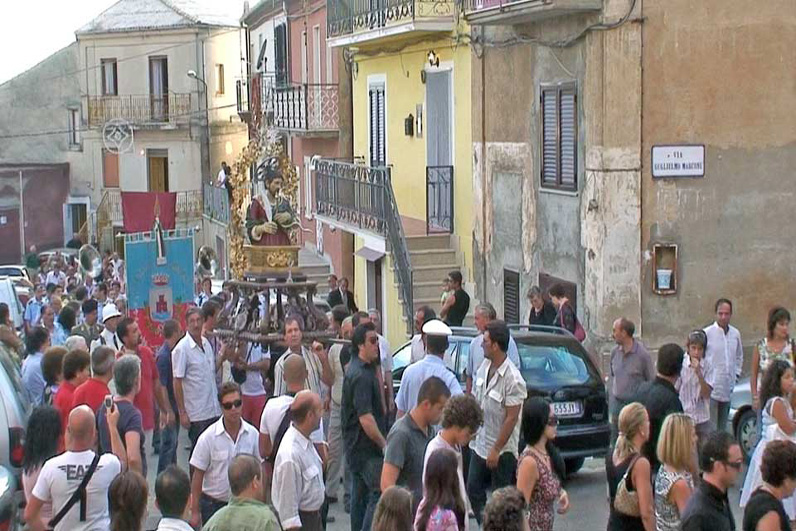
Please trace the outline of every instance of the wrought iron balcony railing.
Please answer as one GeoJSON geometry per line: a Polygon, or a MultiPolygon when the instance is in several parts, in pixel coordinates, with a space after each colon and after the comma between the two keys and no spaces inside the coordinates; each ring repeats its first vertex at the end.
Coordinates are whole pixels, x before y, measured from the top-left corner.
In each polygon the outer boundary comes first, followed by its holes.
{"type": "Polygon", "coordinates": [[[229,223],[230,219],[230,208],[228,192],[226,188],[218,187],[205,183],[203,186],[203,212],[204,216],[222,223],[229,223]]]}
{"type": "Polygon", "coordinates": [[[601,10],[603,0],[461,0],[465,18],[470,22],[485,24],[504,24],[508,21],[517,22],[529,22],[553,17],[585,12],[593,12],[601,10]]]}
{"type": "Polygon", "coordinates": [[[444,20],[453,23],[456,1],[450,0],[327,0],[327,32],[329,39],[358,33],[362,33],[399,24],[426,20],[430,22],[444,20]]]}
{"type": "Polygon", "coordinates": [[[369,167],[361,164],[325,159],[316,162],[315,171],[315,188],[316,214],[349,226],[354,231],[359,229],[377,233],[386,239],[398,284],[404,312],[410,333],[413,321],[413,275],[410,257],[401,219],[391,184],[390,167],[369,167]]]}
{"type": "Polygon", "coordinates": [[[134,125],[159,124],[187,124],[191,116],[191,93],[173,93],[161,96],[151,95],[119,95],[87,96],[88,122],[90,127],[103,127],[105,123],[112,119],[123,119],[134,125]]]}
{"type": "Polygon", "coordinates": [[[300,84],[280,87],[276,87],[273,92],[274,126],[278,129],[308,133],[313,132],[336,132],[339,127],[339,99],[338,84],[300,84]]]}

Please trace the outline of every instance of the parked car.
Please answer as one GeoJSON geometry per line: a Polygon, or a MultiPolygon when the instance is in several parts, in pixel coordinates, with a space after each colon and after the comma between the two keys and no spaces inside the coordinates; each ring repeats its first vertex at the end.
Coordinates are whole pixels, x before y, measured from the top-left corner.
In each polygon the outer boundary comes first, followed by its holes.
{"type": "MultiPolygon", "coordinates": [[[[4,348],[0,348],[0,400],[2,404],[0,408],[0,466],[6,469],[14,478],[16,487],[15,496],[18,505],[24,501],[24,494],[21,481],[26,427],[32,406],[27,397],[27,393],[23,383],[19,367],[4,348]]],[[[0,474],[0,529],[3,529],[3,492],[2,474],[0,474]]]]}
{"type": "Polygon", "coordinates": [[[7,278],[11,280],[14,286],[21,303],[24,307],[33,295],[33,290],[34,286],[30,279],[26,267],[21,265],[0,265],[0,278],[7,278]]]}
{"type": "Polygon", "coordinates": [[[23,328],[24,307],[17,293],[17,290],[12,280],[8,277],[4,277],[0,279],[0,302],[6,303],[9,307],[10,313],[10,317],[14,324],[14,328],[19,331],[23,328]]]}
{"type": "Polygon", "coordinates": [[[78,253],[78,250],[65,247],[61,248],[56,248],[41,252],[38,254],[39,260],[41,264],[47,264],[51,257],[55,255],[56,253],[60,253],[66,262],[76,261],[78,253]]]}
{"type": "Polygon", "coordinates": [[[19,486],[21,485],[10,471],[4,467],[0,466],[0,530],[7,531],[15,531],[20,529],[20,492],[24,496],[19,486]]]}
{"type": "MultiPolygon", "coordinates": [[[[535,327],[522,326],[512,330],[512,335],[517,344],[521,363],[520,371],[525,380],[529,396],[541,396],[550,400],[559,420],[558,434],[556,444],[565,460],[568,474],[572,474],[582,467],[586,457],[596,457],[605,455],[610,444],[610,431],[606,390],[600,372],[583,346],[570,334],[555,330],[539,329],[535,327]]],[[[455,328],[445,359],[447,367],[456,374],[464,389],[470,341],[478,332],[474,329],[455,328]]],[[[393,375],[395,391],[397,393],[401,378],[411,356],[411,343],[406,343],[395,352],[393,360],[393,375]]]]}
{"type": "Polygon", "coordinates": [[[732,431],[741,448],[746,460],[750,460],[758,439],[757,432],[757,414],[752,405],[752,399],[749,378],[745,378],[738,381],[731,396],[729,417],[731,421],[732,431]]]}
{"type": "Polygon", "coordinates": [[[23,265],[0,265],[0,276],[6,277],[19,278],[23,278],[30,281],[30,279],[26,267],[23,265]]]}

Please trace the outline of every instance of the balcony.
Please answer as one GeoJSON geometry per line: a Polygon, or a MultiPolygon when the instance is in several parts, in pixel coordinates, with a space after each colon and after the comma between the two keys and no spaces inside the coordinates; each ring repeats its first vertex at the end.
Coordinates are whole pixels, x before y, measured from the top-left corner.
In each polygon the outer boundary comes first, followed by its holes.
{"type": "Polygon", "coordinates": [[[327,39],[330,46],[348,46],[386,37],[396,36],[412,32],[449,32],[454,30],[456,6],[455,0],[327,0],[327,39]]]}
{"type": "Polygon", "coordinates": [[[190,93],[173,93],[164,96],[146,95],[121,95],[87,96],[88,122],[89,127],[102,127],[109,121],[113,119],[125,120],[135,126],[174,126],[188,124],[192,111],[190,93]]]}
{"type": "Polygon", "coordinates": [[[486,25],[501,24],[514,24],[534,22],[560,16],[589,12],[599,12],[602,8],[603,0],[462,0],[466,20],[471,24],[482,24],[486,25]]]}
{"type": "Polygon", "coordinates": [[[338,84],[301,84],[274,88],[273,94],[274,128],[284,131],[308,136],[337,135],[339,127],[339,101],[338,84]]]}
{"type": "Polygon", "coordinates": [[[217,221],[223,224],[228,224],[230,220],[230,208],[227,188],[221,188],[208,184],[204,184],[203,189],[203,215],[211,220],[217,221]]]}

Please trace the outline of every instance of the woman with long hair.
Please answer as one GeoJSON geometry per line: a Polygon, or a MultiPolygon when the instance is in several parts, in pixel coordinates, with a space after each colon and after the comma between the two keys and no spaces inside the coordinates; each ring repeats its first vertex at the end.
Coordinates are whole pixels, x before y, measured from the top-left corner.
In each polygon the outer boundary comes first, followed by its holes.
{"type": "Polygon", "coordinates": [[[142,531],[147,507],[148,488],[147,483],[143,476],[134,470],[127,470],[118,475],[111,484],[109,490],[109,507],[111,519],[110,531],[142,531]]]}
{"type": "Polygon", "coordinates": [[[402,487],[395,486],[391,486],[383,492],[376,507],[373,518],[372,527],[372,531],[412,531],[412,495],[408,490],[402,487]]]}
{"type": "MultiPolygon", "coordinates": [[[[39,406],[34,409],[29,417],[24,445],[24,455],[22,465],[23,472],[22,481],[26,499],[30,499],[31,494],[37,480],[42,467],[46,461],[57,455],[63,433],[60,414],[53,406],[39,406]]],[[[43,522],[49,522],[52,517],[52,506],[50,502],[46,502],[42,505],[41,518],[43,522]]]]}
{"type": "Polygon", "coordinates": [[[460,491],[457,468],[457,458],[455,453],[448,449],[438,449],[432,453],[427,462],[424,478],[424,497],[419,505],[415,522],[415,531],[463,531],[465,527],[465,519],[468,517],[460,491]]]}
{"type": "Polygon", "coordinates": [[[533,531],[552,531],[553,527],[555,501],[559,502],[558,513],[563,514],[569,509],[569,500],[566,492],[560,485],[566,474],[564,463],[552,441],[556,438],[558,421],[552,410],[552,405],[541,397],[531,397],[524,405],[522,417],[522,433],[526,446],[519,458],[517,477],[517,487],[523,494],[527,503],[529,528],[533,531]]]}
{"type": "MultiPolygon", "coordinates": [[[[764,405],[762,413],[762,436],[755,449],[750,462],[740,498],[740,506],[745,507],[752,493],[756,491],[764,483],[761,473],[762,456],[768,443],[774,440],[796,440],[796,424],[793,417],[793,412],[789,398],[794,386],[794,372],[789,363],[783,360],[774,360],[769,365],[763,376],[760,389],[760,403],[764,405]]],[[[790,520],[796,519],[796,512],[793,501],[784,503],[790,520]]]]}
{"type": "Polygon", "coordinates": [[[766,404],[760,401],[760,392],[762,376],[772,361],[777,360],[782,360],[793,366],[794,362],[794,343],[789,334],[789,326],[791,318],[789,311],[781,306],[776,306],[769,311],[767,319],[767,335],[754,347],[751,368],[750,388],[753,402],[753,407],[757,412],[757,429],[758,441],[762,436],[762,406],[766,404]]]}
{"type": "Polygon", "coordinates": [[[606,456],[606,473],[609,490],[610,508],[607,531],[655,531],[650,461],[641,452],[642,447],[650,437],[650,423],[648,414],[644,406],[636,401],[623,407],[618,418],[619,433],[614,450],[606,456]]]}
{"type": "Polygon", "coordinates": [[[694,488],[693,476],[697,472],[694,460],[697,437],[693,419],[685,413],[675,413],[667,416],[662,425],[657,447],[657,456],[661,465],[655,480],[654,495],[657,531],[679,531],[681,522],[680,517],[694,488]]]}

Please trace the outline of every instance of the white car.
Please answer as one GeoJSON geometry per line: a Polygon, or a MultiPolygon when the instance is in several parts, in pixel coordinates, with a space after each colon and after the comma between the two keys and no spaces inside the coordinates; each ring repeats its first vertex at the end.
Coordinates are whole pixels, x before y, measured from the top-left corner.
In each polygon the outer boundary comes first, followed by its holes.
{"type": "Polygon", "coordinates": [[[30,282],[30,279],[26,267],[22,265],[0,265],[0,277],[22,278],[30,282]]]}
{"type": "Polygon", "coordinates": [[[0,278],[0,302],[5,303],[9,306],[10,313],[10,317],[14,324],[14,328],[18,331],[22,329],[24,313],[24,308],[20,300],[14,283],[11,278],[5,277],[0,278]]]}

